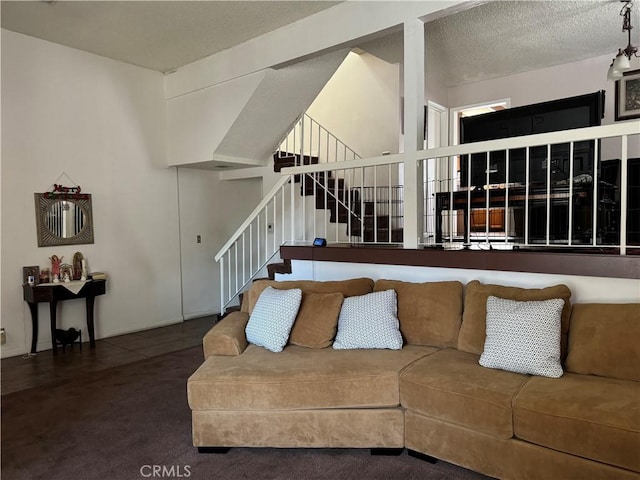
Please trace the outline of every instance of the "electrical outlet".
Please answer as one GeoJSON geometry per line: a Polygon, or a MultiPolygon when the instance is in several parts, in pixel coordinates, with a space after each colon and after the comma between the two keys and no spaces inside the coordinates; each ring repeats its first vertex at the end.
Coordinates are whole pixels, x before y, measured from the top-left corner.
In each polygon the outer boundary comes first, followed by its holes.
{"type": "Polygon", "coordinates": [[[201,243],[202,243],[201,239],[201,235],[197,235],[196,238],[196,243],[200,244],[201,243]]]}
{"type": "Polygon", "coordinates": [[[6,333],[4,328],[0,328],[0,345],[2,345],[6,344],[6,333]]]}
{"type": "Polygon", "coordinates": [[[267,226],[267,231],[269,232],[273,232],[273,224],[269,223],[267,226]]]}

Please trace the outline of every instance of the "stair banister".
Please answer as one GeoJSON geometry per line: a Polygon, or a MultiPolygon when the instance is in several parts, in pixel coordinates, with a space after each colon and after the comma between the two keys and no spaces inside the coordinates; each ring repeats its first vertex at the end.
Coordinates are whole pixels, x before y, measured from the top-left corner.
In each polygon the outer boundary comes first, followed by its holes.
{"type": "Polygon", "coordinates": [[[370,167],[378,165],[397,164],[403,163],[405,156],[402,152],[398,154],[388,155],[365,158],[361,158],[340,162],[339,168],[334,164],[321,163],[312,165],[305,165],[293,167],[283,167],[281,171],[282,175],[289,175],[332,171],[337,169],[346,170],[364,167],[370,167]]]}
{"type": "MultiPolygon", "coordinates": [[[[279,251],[275,244],[275,237],[273,252],[269,252],[269,246],[267,242],[267,222],[265,216],[265,230],[264,259],[260,263],[260,231],[260,215],[268,208],[269,202],[274,201],[274,210],[276,196],[292,178],[287,175],[283,175],[270,190],[267,194],[214,257],[220,266],[220,289],[221,311],[242,291],[279,251]],[[249,255],[249,277],[245,277],[245,235],[248,229],[250,241],[253,235],[253,222],[256,218],[258,222],[256,235],[258,242],[257,251],[258,255],[256,268],[254,270],[252,255],[249,255]],[[235,259],[235,286],[231,284],[231,260],[229,257],[229,264],[225,265],[225,257],[234,247],[235,259]],[[238,282],[238,247],[237,242],[242,239],[243,263],[241,286],[238,282]],[[225,266],[228,282],[225,286],[225,266]],[[225,287],[227,291],[227,295],[225,298],[225,287]]],[[[294,224],[291,224],[291,234],[293,235],[294,224]]],[[[282,229],[284,239],[285,228],[283,224],[282,229]]],[[[274,225],[277,218],[274,214],[274,225]]],[[[282,205],[284,211],[284,201],[282,205]]],[[[284,198],[284,190],[282,193],[284,198]]]]}
{"type": "Polygon", "coordinates": [[[215,256],[215,262],[219,261],[223,256],[240,237],[245,230],[252,222],[263,210],[273,198],[290,179],[288,175],[283,175],[283,177],[279,179],[258,205],[241,225],[219,251],[215,256]]]}

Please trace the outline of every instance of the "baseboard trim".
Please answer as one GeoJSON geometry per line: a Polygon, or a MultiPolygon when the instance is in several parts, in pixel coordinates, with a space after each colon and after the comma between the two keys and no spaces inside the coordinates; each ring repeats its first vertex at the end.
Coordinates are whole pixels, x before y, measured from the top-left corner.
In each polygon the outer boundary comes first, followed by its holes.
{"type": "Polygon", "coordinates": [[[206,311],[204,312],[200,312],[187,314],[183,315],[185,321],[192,320],[205,317],[212,316],[217,316],[221,313],[218,311],[206,311]]]}

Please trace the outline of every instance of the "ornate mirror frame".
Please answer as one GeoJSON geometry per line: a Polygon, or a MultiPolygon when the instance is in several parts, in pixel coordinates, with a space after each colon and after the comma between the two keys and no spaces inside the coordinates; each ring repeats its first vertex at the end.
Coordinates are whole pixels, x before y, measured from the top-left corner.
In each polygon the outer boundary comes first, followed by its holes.
{"type": "Polygon", "coordinates": [[[94,244],[94,233],[91,194],[75,194],[63,195],[48,192],[44,193],[34,193],[36,215],[38,247],[84,244],[94,244]],[[52,205],[61,201],[69,201],[75,203],[82,211],[84,215],[84,223],[82,228],[79,233],[73,236],[65,238],[54,234],[48,227],[46,222],[48,213],[52,205]]]}

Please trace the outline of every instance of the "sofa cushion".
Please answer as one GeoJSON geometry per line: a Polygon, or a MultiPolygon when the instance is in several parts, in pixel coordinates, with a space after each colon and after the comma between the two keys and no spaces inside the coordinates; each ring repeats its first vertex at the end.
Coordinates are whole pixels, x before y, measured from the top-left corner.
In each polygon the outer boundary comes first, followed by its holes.
{"type": "Polygon", "coordinates": [[[560,358],[561,314],[565,302],[561,299],[552,299],[541,301],[528,301],[522,302],[489,296],[487,301],[486,334],[484,349],[479,361],[480,365],[490,368],[496,368],[523,374],[530,374],[558,378],[563,374],[560,358]]]}
{"type": "Polygon", "coordinates": [[[570,298],[572,293],[566,285],[558,285],[539,289],[537,288],[527,289],[500,285],[484,284],[474,280],[466,285],[463,318],[458,339],[458,349],[467,352],[474,353],[479,355],[483,352],[486,333],[486,305],[489,295],[512,300],[523,301],[533,301],[546,300],[554,298],[562,298],[565,302],[562,312],[561,339],[561,359],[566,358],[567,333],[569,328],[569,321],[571,310],[570,298]]]}
{"type": "Polygon", "coordinates": [[[368,278],[347,279],[349,280],[329,281],[297,280],[290,281],[258,280],[253,282],[247,294],[248,298],[247,309],[248,313],[252,312],[256,302],[262,292],[266,287],[270,286],[277,289],[285,289],[300,288],[305,293],[333,293],[338,292],[342,293],[345,298],[352,296],[364,295],[373,291],[374,280],[368,278]]]}
{"type": "Polygon", "coordinates": [[[566,370],[577,373],[597,375],[614,378],[640,381],[640,304],[577,304],[573,306],[571,317],[571,328],[569,334],[568,356],[566,362],[566,370]]]}
{"type": "Polygon", "coordinates": [[[334,349],[390,349],[397,350],[402,349],[403,341],[399,328],[399,322],[397,316],[397,306],[396,291],[388,290],[348,298],[344,300],[338,322],[338,329],[333,346],[334,349]]]}
{"type": "Polygon", "coordinates": [[[249,317],[248,313],[234,311],[213,326],[203,338],[203,347],[205,359],[211,355],[239,355],[244,351],[247,345],[245,330],[249,317]]]}
{"type": "Polygon", "coordinates": [[[313,293],[307,293],[303,294],[302,303],[289,337],[289,343],[310,348],[324,348],[331,345],[336,334],[339,315],[344,297],[341,292],[323,294],[313,293]]]}
{"type": "Polygon", "coordinates": [[[566,372],[562,379],[550,379],[542,377],[533,377],[518,394],[514,402],[514,429],[516,437],[545,447],[640,472],[640,383],[566,372]]]}
{"type": "Polygon", "coordinates": [[[452,423],[497,437],[507,439],[513,437],[512,410],[511,406],[513,398],[530,376],[499,370],[486,369],[478,364],[478,355],[451,349],[446,349],[419,360],[411,365],[400,376],[400,396],[403,407],[424,415],[452,423]]]}
{"type": "Polygon", "coordinates": [[[245,330],[247,341],[265,348],[273,352],[280,352],[288,341],[291,329],[298,313],[302,297],[301,289],[279,290],[267,286],[260,296],[251,314],[245,330]]]}
{"type": "Polygon", "coordinates": [[[456,346],[459,331],[462,320],[462,283],[455,281],[416,283],[405,282],[393,280],[377,280],[374,286],[374,291],[381,291],[391,289],[395,290],[397,294],[398,310],[398,317],[400,324],[400,330],[407,344],[426,345],[444,348],[456,346]]]}
{"type": "Polygon", "coordinates": [[[324,408],[385,407],[395,407],[399,405],[399,371],[416,360],[435,351],[434,347],[408,346],[400,350],[354,350],[310,349],[289,344],[281,353],[274,353],[250,344],[241,356],[213,356],[208,358],[188,380],[188,394],[189,404],[193,410],[271,410],[275,409],[286,410],[324,408]]]}

